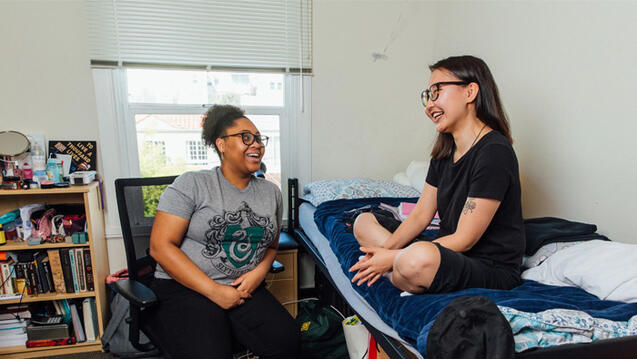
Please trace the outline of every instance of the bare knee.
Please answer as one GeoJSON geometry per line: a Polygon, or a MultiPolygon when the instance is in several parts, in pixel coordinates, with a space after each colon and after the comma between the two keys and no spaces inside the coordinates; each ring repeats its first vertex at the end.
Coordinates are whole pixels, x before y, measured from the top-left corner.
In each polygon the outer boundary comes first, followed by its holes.
{"type": "Polygon", "coordinates": [[[417,242],[404,249],[396,256],[393,266],[394,272],[392,278],[392,283],[399,289],[414,293],[421,293],[430,286],[438,270],[440,263],[440,254],[438,249],[434,244],[427,242],[417,242]]]}
{"type": "Polygon", "coordinates": [[[354,222],[353,231],[355,237],[361,246],[379,246],[392,234],[380,225],[375,216],[372,213],[366,212],[359,215],[354,222]]]}
{"type": "Polygon", "coordinates": [[[368,212],[364,212],[357,216],[354,222],[353,228],[353,232],[354,236],[358,239],[360,237],[364,236],[367,228],[371,225],[378,224],[377,220],[373,214],[368,212]]]}

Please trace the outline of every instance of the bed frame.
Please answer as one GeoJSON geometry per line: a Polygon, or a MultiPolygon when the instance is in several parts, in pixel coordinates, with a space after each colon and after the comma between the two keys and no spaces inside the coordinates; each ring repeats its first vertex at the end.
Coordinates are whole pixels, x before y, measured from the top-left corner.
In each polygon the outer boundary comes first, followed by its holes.
{"type": "MultiPolygon", "coordinates": [[[[569,344],[538,349],[532,349],[515,355],[515,359],[597,359],[602,358],[625,359],[637,359],[637,335],[597,341],[591,343],[569,344]]],[[[329,282],[332,290],[346,302],[343,295],[338,289],[330,276],[324,260],[318,251],[299,224],[299,207],[303,201],[298,195],[298,181],[295,177],[288,180],[288,226],[287,231],[298,241],[302,248],[313,260],[316,266],[329,282]]],[[[376,341],[391,359],[411,359],[416,357],[396,340],[386,335],[369,324],[367,320],[350,307],[351,311],[357,314],[376,341]]]]}

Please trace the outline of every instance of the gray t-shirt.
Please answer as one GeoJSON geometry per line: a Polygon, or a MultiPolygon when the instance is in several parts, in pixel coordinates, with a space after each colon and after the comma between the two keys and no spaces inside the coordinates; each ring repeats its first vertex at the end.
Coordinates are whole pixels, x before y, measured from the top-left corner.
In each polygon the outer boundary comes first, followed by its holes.
{"type": "MultiPolygon", "coordinates": [[[[255,268],[264,257],[266,248],[270,246],[281,226],[282,214],[282,196],[278,186],[262,178],[252,177],[246,189],[239,189],[230,183],[223,175],[219,167],[213,169],[185,173],[178,177],[161,195],[157,209],[190,220],[189,225],[180,248],[195,264],[211,278],[223,284],[228,284],[241,275],[255,268]]],[[[158,263],[155,278],[171,279],[158,263]]]]}

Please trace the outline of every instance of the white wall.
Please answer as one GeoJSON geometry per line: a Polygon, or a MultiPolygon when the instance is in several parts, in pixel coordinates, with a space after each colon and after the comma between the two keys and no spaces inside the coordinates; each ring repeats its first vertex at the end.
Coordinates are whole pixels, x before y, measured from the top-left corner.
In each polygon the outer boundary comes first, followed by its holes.
{"type": "Polygon", "coordinates": [[[505,107],[510,117],[523,183],[523,208],[525,217],[554,216],[597,224],[600,232],[617,241],[637,243],[632,217],[637,211],[637,148],[634,138],[637,133],[637,103],[634,99],[637,61],[637,2],[561,2],[527,1],[464,2],[328,1],[317,0],[315,4],[313,104],[313,179],[359,176],[389,179],[411,160],[427,157],[435,134],[419,105],[418,94],[430,76],[426,65],[451,55],[470,54],[483,58],[489,64],[499,86],[505,107]],[[407,8],[407,26],[390,49],[388,61],[371,62],[369,53],[383,48],[401,8],[407,8]]]}
{"type": "Polygon", "coordinates": [[[10,129],[28,133],[45,134],[47,139],[74,139],[96,140],[98,135],[95,100],[88,57],[86,25],[84,21],[83,1],[1,1],[0,6],[0,130],[10,129]]]}
{"type": "Polygon", "coordinates": [[[458,54],[472,54],[483,58],[489,64],[498,84],[510,119],[523,182],[523,209],[525,217],[554,216],[597,224],[599,232],[617,241],[637,243],[637,237],[634,216],[637,212],[637,152],[635,137],[637,130],[637,104],[634,87],[637,82],[637,2],[553,2],[532,1],[511,3],[505,2],[473,3],[440,2],[436,5],[434,54],[437,59],[458,54]]]}
{"type": "Polygon", "coordinates": [[[432,20],[433,16],[428,10],[429,4],[417,2],[391,1],[335,1],[315,0],[314,5],[313,61],[314,76],[312,80],[312,176],[314,180],[344,177],[369,177],[390,179],[395,173],[405,169],[411,159],[427,159],[434,136],[420,101],[420,93],[428,76],[426,65],[432,62],[432,20]],[[396,35],[387,52],[388,59],[372,62],[372,52],[382,52],[393,31],[396,35]],[[401,21],[396,25],[401,12],[401,21]]]}
{"type": "MultiPolygon", "coordinates": [[[[69,1],[23,1],[1,0],[0,5],[0,130],[15,130],[25,133],[44,134],[47,140],[54,139],[97,140],[99,144],[96,103],[88,54],[87,33],[83,4],[81,0],[69,1]]],[[[108,240],[110,267],[118,269],[125,265],[121,239],[108,240]]],[[[98,172],[102,172],[102,155],[98,152],[98,172]]]]}

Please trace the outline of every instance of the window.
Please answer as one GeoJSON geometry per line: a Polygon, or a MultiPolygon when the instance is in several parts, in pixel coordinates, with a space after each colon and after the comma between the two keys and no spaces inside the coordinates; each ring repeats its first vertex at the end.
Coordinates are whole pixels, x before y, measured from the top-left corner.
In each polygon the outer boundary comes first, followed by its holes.
{"type": "Polygon", "coordinates": [[[177,175],[190,170],[208,169],[220,164],[219,158],[213,149],[206,147],[201,139],[202,123],[202,114],[208,107],[207,103],[233,104],[242,107],[261,133],[270,137],[263,160],[267,168],[266,178],[281,186],[281,173],[280,122],[285,109],[284,74],[279,74],[143,69],[126,69],[128,102],[134,119],[137,141],[139,169],[141,176],[177,175]]]}
{"type": "Polygon", "coordinates": [[[203,151],[196,145],[190,146],[187,141],[201,141],[201,116],[211,104],[233,104],[242,107],[261,132],[270,137],[264,159],[268,178],[280,184],[288,177],[297,177],[302,185],[311,179],[310,92],[312,71],[312,0],[245,1],[225,0],[192,4],[165,0],[146,2],[85,0],[85,10],[87,15],[89,54],[93,70],[100,137],[100,148],[104,173],[107,235],[120,232],[117,212],[112,205],[115,201],[113,183],[116,178],[127,177],[172,175],[200,168],[210,168],[219,164],[218,155],[208,147],[203,151]],[[236,14],[242,14],[240,27],[236,27],[236,14]]]}
{"type": "Polygon", "coordinates": [[[189,162],[196,164],[203,164],[203,165],[207,164],[208,155],[206,148],[201,140],[188,140],[186,142],[189,162]]]}

